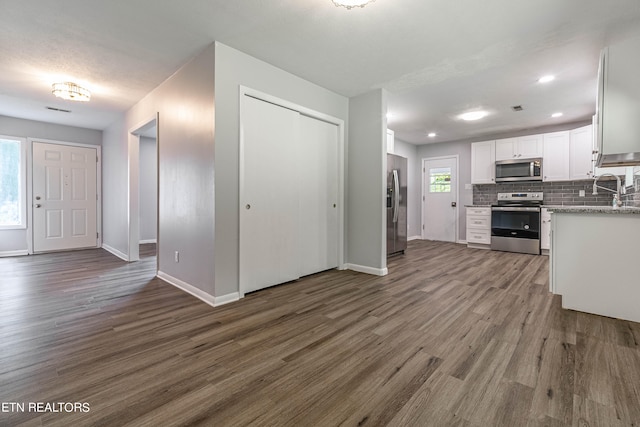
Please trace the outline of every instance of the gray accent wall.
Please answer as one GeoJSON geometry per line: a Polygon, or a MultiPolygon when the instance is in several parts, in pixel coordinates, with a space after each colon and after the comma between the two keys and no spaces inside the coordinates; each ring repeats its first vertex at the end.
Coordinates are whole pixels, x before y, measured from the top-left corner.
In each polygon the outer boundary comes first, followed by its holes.
{"type": "MultiPolygon", "coordinates": [[[[215,258],[212,256],[205,261],[215,267],[215,293],[210,292],[216,296],[230,295],[239,291],[239,132],[240,126],[239,103],[239,91],[241,85],[344,120],[348,119],[348,99],[223,44],[216,42],[215,47],[215,185],[215,258]]],[[[162,147],[163,138],[161,133],[160,142],[162,147]]]]}
{"type": "Polygon", "coordinates": [[[466,241],[466,212],[465,205],[472,204],[473,198],[473,193],[471,185],[471,146],[470,142],[447,142],[443,143],[430,144],[418,146],[418,153],[419,163],[418,168],[421,182],[422,178],[422,160],[428,158],[458,155],[458,195],[459,199],[458,210],[458,241],[466,241]]]}
{"type": "MultiPolygon", "coordinates": [[[[215,50],[213,43],[134,106],[120,119],[105,130],[103,143],[104,181],[103,203],[104,209],[104,243],[125,254],[129,254],[128,217],[128,155],[132,154],[131,162],[138,162],[138,140],[129,133],[159,115],[158,125],[159,167],[159,239],[158,264],[160,271],[214,296],[213,276],[214,208],[214,75],[215,50]],[[179,263],[174,262],[174,251],[180,251],[179,263]]],[[[133,199],[137,201],[137,194],[132,194],[133,199]]],[[[137,175],[130,178],[137,181],[137,175]]]]}
{"type": "Polygon", "coordinates": [[[394,154],[407,158],[408,168],[408,186],[407,190],[408,194],[407,212],[408,234],[409,238],[421,237],[421,194],[422,190],[421,181],[421,161],[418,156],[418,147],[412,144],[399,140],[396,137],[395,142],[394,154]]]}
{"type": "Polygon", "coordinates": [[[139,173],[139,205],[140,229],[139,235],[141,241],[156,240],[157,236],[157,169],[156,138],[141,137],[140,141],[139,162],[140,166],[139,173]]]}
{"type": "MultiPolygon", "coordinates": [[[[102,131],[98,130],[62,125],[48,123],[5,116],[0,115],[0,135],[12,136],[16,137],[53,140],[67,142],[94,145],[98,146],[102,144],[102,131]]],[[[24,251],[28,251],[27,233],[27,229],[17,229],[13,230],[0,230],[0,253],[5,252],[24,251]]]]}
{"type": "Polygon", "coordinates": [[[349,99],[349,136],[348,205],[348,262],[355,265],[380,270],[386,269],[386,210],[385,206],[386,188],[386,129],[387,95],[384,90],[380,89],[349,99]]]}

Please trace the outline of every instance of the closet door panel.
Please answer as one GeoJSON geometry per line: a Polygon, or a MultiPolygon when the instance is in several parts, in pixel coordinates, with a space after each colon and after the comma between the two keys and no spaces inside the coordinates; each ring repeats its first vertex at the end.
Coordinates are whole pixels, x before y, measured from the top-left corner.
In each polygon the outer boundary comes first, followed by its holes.
{"type": "Polygon", "coordinates": [[[242,110],[241,124],[240,217],[240,291],[246,293],[299,278],[298,247],[299,243],[298,230],[299,211],[296,145],[298,139],[299,113],[244,95],[242,110]]]}
{"type": "Polygon", "coordinates": [[[300,138],[298,144],[298,165],[300,188],[299,202],[300,274],[302,276],[338,267],[338,126],[323,121],[300,115],[300,138]]]}

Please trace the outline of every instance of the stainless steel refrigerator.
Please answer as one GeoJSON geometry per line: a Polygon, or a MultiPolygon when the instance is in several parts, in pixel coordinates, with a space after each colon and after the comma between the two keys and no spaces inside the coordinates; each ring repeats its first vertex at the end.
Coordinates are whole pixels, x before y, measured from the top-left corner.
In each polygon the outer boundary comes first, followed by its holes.
{"type": "Polygon", "coordinates": [[[397,155],[387,154],[387,195],[386,199],[387,227],[387,256],[403,253],[406,249],[407,245],[407,180],[408,176],[407,169],[407,159],[397,155]]]}

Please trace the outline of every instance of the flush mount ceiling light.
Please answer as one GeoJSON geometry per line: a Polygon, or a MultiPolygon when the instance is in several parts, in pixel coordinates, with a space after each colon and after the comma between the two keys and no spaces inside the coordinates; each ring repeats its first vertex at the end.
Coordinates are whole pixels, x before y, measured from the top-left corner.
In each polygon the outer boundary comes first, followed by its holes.
{"type": "Polygon", "coordinates": [[[89,90],[71,82],[62,82],[60,83],[54,83],[52,86],[52,92],[55,96],[66,100],[79,101],[90,101],[91,94],[89,90]]]}
{"type": "Polygon", "coordinates": [[[355,7],[360,7],[360,8],[376,0],[332,0],[335,6],[337,7],[341,6],[344,7],[349,10],[355,7]]]}
{"type": "Polygon", "coordinates": [[[430,134],[429,132],[427,136],[431,138],[433,138],[437,136],[438,135],[434,132],[431,132],[430,134]]]}
{"type": "Polygon", "coordinates": [[[553,81],[555,78],[555,76],[551,75],[547,75],[540,77],[538,80],[539,83],[547,83],[553,81]]]}
{"type": "Polygon", "coordinates": [[[473,121],[481,119],[487,116],[489,113],[485,111],[472,111],[474,112],[469,112],[462,114],[461,113],[458,117],[463,120],[468,121],[473,121]]]}
{"type": "Polygon", "coordinates": [[[551,115],[552,118],[556,118],[564,116],[562,112],[556,112],[551,115]]]}

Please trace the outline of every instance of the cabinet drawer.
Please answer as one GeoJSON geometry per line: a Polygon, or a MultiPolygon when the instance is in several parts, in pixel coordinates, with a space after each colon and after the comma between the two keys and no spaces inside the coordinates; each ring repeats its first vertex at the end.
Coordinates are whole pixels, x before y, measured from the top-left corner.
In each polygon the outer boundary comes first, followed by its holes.
{"type": "Polygon", "coordinates": [[[467,241],[468,243],[491,244],[491,239],[490,230],[485,230],[471,229],[467,228],[467,241]]]}
{"type": "Polygon", "coordinates": [[[484,216],[490,216],[491,214],[491,208],[487,207],[478,208],[472,207],[468,207],[466,211],[467,215],[484,216]]]}
{"type": "Polygon", "coordinates": [[[473,216],[469,215],[467,218],[467,228],[484,229],[490,229],[490,216],[473,216]]]}

